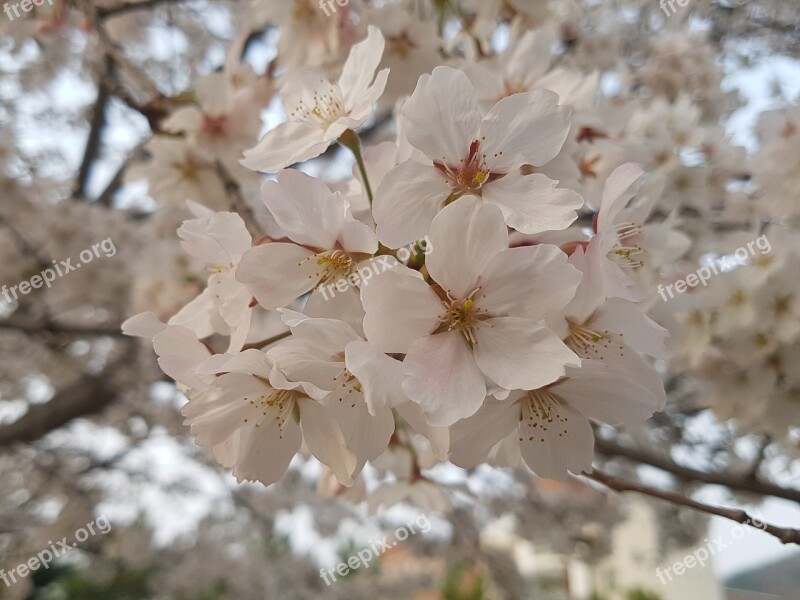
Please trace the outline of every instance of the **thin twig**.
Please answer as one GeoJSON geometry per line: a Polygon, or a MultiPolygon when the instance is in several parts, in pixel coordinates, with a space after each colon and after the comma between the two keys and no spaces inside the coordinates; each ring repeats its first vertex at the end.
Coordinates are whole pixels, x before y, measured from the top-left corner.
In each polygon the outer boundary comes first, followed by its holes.
{"type": "Polygon", "coordinates": [[[612,490],[619,492],[633,492],[662,500],[675,505],[687,507],[710,515],[722,517],[752,528],[758,529],[775,537],[785,544],[800,544],[800,530],[779,527],[762,521],[750,515],[745,510],[714,506],[699,502],[675,492],[657,489],[649,486],[610,475],[595,469],[590,473],[583,473],[582,476],[597,482],[612,490]]]}
{"type": "Polygon", "coordinates": [[[796,502],[800,502],[800,490],[786,488],[751,477],[749,473],[738,475],[730,473],[708,472],[681,466],[666,457],[657,456],[636,448],[627,447],[606,439],[596,438],[596,447],[599,452],[607,456],[618,456],[668,472],[686,481],[725,486],[731,490],[740,491],[786,499],[796,502]]]}
{"type": "Polygon", "coordinates": [[[98,18],[103,19],[128,13],[156,8],[162,5],[171,3],[185,2],[189,0],[142,0],[138,2],[124,2],[116,6],[107,8],[99,8],[97,11],[98,18]]]}
{"type": "Polygon", "coordinates": [[[217,161],[216,166],[217,173],[225,188],[226,192],[231,200],[232,208],[242,218],[251,234],[259,235],[260,229],[253,210],[243,197],[239,184],[228,171],[221,161],[217,161]]]}
{"type": "Polygon", "coordinates": [[[86,199],[88,182],[93,166],[101,151],[102,133],[106,123],[106,111],[111,95],[107,82],[113,77],[113,62],[106,58],[104,67],[98,75],[97,96],[90,120],[90,127],[83,157],[78,171],[76,183],[73,192],[73,199],[86,199]]]}
{"type": "Polygon", "coordinates": [[[49,321],[30,321],[12,316],[11,318],[0,321],[0,329],[7,329],[14,330],[29,334],[71,335],[82,336],[110,336],[124,338],[119,325],[109,326],[81,325],[65,324],[49,321]]]}
{"type": "Polygon", "coordinates": [[[112,375],[133,362],[137,345],[129,342],[128,347],[120,357],[109,363],[103,371],[95,375],[85,374],[73,383],[58,391],[49,402],[30,406],[28,412],[16,421],[0,427],[0,448],[6,448],[19,443],[31,443],[60,428],[77,418],[84,417],[101,412],[117,398],[119,385],[112,381],[112,375]]]}

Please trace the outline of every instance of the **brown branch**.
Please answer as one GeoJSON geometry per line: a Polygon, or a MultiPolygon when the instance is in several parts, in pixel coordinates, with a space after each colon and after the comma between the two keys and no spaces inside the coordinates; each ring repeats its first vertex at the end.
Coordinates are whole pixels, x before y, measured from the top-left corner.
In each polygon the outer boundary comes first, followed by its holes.
{"type": "Polygon", "coordinates": [[[114,7],[106,8],[101,8],[97,10],[97,16],[102,19],[137,11],[153,9],[165,4],[183,2],[188,0],[142,0],[138,2],[124,2],[114,7]]]}
{"type": "Polygon", "coordinates": [[[257,349],[261,350],[271,345],[292,335],[292,332],[287,330],[287,331],[281,333],[262,341],[257,342],[248,344],[243,347],[243,351],[250,349],[257,349]]]}
{"type": "Polygon", "coordinates": [[[666,471],[685,481],[691,481],[714,485],[721,485],[733,490],[780,498],[800,503],[800,490],[786,488],[751,477],[750,473],[738,475],[730,473],[708,472],[690,468],[679,465],[668,458],[650,454],[640,449],[628,447],[606,439],[596,438],[596,449],[604,455],[621,457],[666,471]]]}
{"type": "Polygon", "coordinates": [[[105,326],[95,325],[78,325],[54,322],[52,321],[32,321],[13,316],[5,320],[0,320],[0,329],[10,329],[33,335],[38,334],[63,335],[90,336],[111,336],[124,338],[119,325],[109,325],[105,326]]]}
{"type": "Polygon", "coordinates": [[[594,468],[593,473],[583,473],[582,476],[597,482],[616,492],[634,492],[671,503],[675,505],[690,508],[711,515],[728,519],[746,526],[761,530],[775,537],[785,544],[800,544],[800,530],[779,527],[762,521],[753,517],[743,510],[715,506],[699,502],[675,492],[660,490],[640,483],[627,480],[607,474],[594,468]]]}
{"type": "Polygon", "coordinates": [[[145,143],[142,143],[131,151],[126,159],[122,163],[103,191],[98,196],[96,202],[101,205],[111,207],[113,202],[114,195],[122,187],[125,174],[132,163],[140,158],[145,143]]]}
{"type": "Polygon", "coordinates": [[[18,443],[31,443],[60,428],[75,419],[100,412],[113,402],[117,395],[118,390],[111,377],[115,372],[131,362],[136,345],[129,344],[128,349],[120,358],[108,364],[104,370],[95,375],[86,374],[73,383],[58,392],[49,402],[30,406],[28,412],[18,420],[0,428],[0,448],[6,448],[18,443]]]}
{"type": "Polygon", "coordinates": [[[97,96],[91,115],[89,132],[82,161],[79,168],[76,182],[73,192],[73,199],[83,199],[87,197],[86,190],[93,166],[100,153],[102,137],[102,132],[106,123],[106,111],[111,95],[107,82],[113,77],[113,63],[106,58],[104,67],[98,75],[97,96]]]}
{"type": "Polygon", "coordinates": [[[216,166],[216,171],[230,199],[233,211],[239,214],[248,229],[256,238],[260,236],[260,229],[258,222],[252,209],[243,196],[239,184],[228,171],[221,161],[217,161],[216,166]]]}
{"type": "Polygon", "coordinates": [[[6,227],[14,239],[15,244],[23,255],[36,261],[40,268],[44,269],[51,264],[49,260],[42,256],[37,248],[26,239],[4,216],[0,215],[0,226],[6,227]]]}
{"type": "MultiPolygon", "coordinates": [[[[110,68],[109,76],[103,82],[109,94],[118,98],[130,108],[143,115],[154,132],[158,131],[159,123],[169,111],[168,101],[152,80],[135,65],[127,57],[105,30],[101,16],[103,10],[84,0],[76,0],[77,6],[82,9],[95,32],[100,43],[104,58],[110,68]],[[144,103],[134,98],[116,76],[121,74],[127,74],[150,98],[144,103]]],[[[133,3],[137,7],[147,8],[149,3],[145,2],[133,3]]]]}

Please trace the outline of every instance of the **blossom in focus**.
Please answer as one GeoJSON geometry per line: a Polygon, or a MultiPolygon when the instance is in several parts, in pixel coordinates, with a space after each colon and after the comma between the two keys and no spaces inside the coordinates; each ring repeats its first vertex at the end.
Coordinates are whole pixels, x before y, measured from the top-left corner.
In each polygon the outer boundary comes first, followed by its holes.
{"type": "Polygon", "coordinates": [[[508,234],[499,208],[468,198],[446,208],[434,218],[429,235],[433,251],[425,264],[435,284],[430,286],[418,273],[401,267],[382,274],[360,292],[366,313],[364,327],[367,338],[387,353],[405,353],[403,390],[422,408],[432,426],[446,426],[475,413],[491,390],[535,389],[559,379],[567,365],[578,366],[578,358],[540,320],[562,309],[573,297],[581,275],[567,264],[567,256],[556,247],[547,245],[508,249],[508,234]]]}
{"type": "Polygon", "coordinates": [[[406,161],[387,174],[375,194],[374,216],[380,241],[390,247],[395,248],[426,236],[433,218],[443,207],[467,196],[474,196],[499,207],[507,225],[525,233],[565,229],[578,217],[574,211],[582,206],[583,200],[572,190],[557,188],[557,182],[541,174],[523,176],[519,169],[525,165],[543,166],[557,156],[570,129],[570,109],[558,106],[558,96],[547,90],[538,90],[502,99],[484,115],[467,76],[461,71],[447,67],[437,67],[430,76],[422,76],[414,93],[404,105],[402,113],[408,122],[407,135],[409,143],[423,153],[429,162],[406,161]]]}
{"type": "Polygon", "coordinates": [[[333,192],[321,181],[295,170],[285,170],[278,174],[277,181],[267,181],[263,187],[263,196],[266,206],[285,235],[287,240],[270,241],[256,246],[244,254],[236,272],[236,280],[244,284],[263,307],[273,309],[284,307],[297,298],[330,282],[335,283],[351,274],[363,262],[369,260],[378,249],[378,241],[372,229],[352,216],[347,199],[339,192],[333,192]]]}
{"type": "Polygon", "coordinates": [[[535,390],[512,392],[508,399],[501,401],[487,401],[475,415],[454,425],[452,431],[451,461],[462,468],[472,468],[486,461],[493,447],[499,444],[507,445],[510,450],[502,454],[511,455],[519,454],[526,464],[541,477],[564,479],[569,472],[577,474],[591,470],[594,436],[589,419],[615,425],[639,426],[660,408],[654,398],[643,386],[632,383],[619,373],[595,361],[584,361],[579,369],[568,368],[565,377],[554,383],[535,390]]]}
{"type": "Polygon", "coordinates": [[[354,130],[362,126],[372,115],[376,103],[384,91],[389,73],[387,68],[375,74],[382,58],[385,42],[379,29],[370,25],[367,38],[352,48],[338,80],[334,84],[320,73],[311,71],[297,71],[289,74],[281,89],[281,95],[289,120],[267,133],[255,147],[245,152],[241,164],[250,169],[266,173],[275,172],[294,164],[319,156],[347,130],[354,130]]]}
{"type": "Polygon", "coordinates": [[[303,441],[315,457],[332,469],[341,485],[351,485],[357,458],[348,449],[341,430],[324,406],[311,398],[301,386],[287,381],[277,368],[273,359],[262,351],[251,349],[234,356],[223,365],[213,364],[209,370],[217,375],[211,389],[193,398],[181,410],[199,445],[214,447],[215,454],[222,464],[231,467],[238,481],[259,481],[267,485],[281,479],[303,441]]]}

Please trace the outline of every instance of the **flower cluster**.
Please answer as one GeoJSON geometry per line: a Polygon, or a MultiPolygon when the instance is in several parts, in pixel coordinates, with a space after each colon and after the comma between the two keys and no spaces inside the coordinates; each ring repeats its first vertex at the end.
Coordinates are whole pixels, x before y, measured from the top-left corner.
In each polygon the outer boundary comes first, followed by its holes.
{"type": "MultiPolygon", "coordinates": [[[[420,468],[445,459],[468,468],[487,461],[511,465],[523,461],[541,476],[559,478],[590,469],[594,452],[591,420],[637,426],[665,405],[663,385],[649,358],[664,358],[666,331],[646,316],[630,275],[644,263],[650,202],[637,194],[643,170],[626,162],[607,175],[592,233],[573,225],[585,205],[580,192],[560,183],[557,173],[575,168],[576,137],[585,136],[574,115],[598,83],[593,75],[553,72],[547,89],[546,60],[526,77],[522,60],[547,43],[545,33],[530,32],[515,42],[505,67],[511,80],[501,86],[480,77],[482,64],[466,70],[442,65],[421,76],[409,96],[397,106],[397,142],[364,149],[356,130],[369,121],[386,87],[390,69],[379,70],[387,44],[379,28],[370,25],[366,38],[353,46],[337,78],[313,69],[289,68],[280,89],[288,118],[243,155],[244,167],[278,176],[262,185],[262,199],[277,231],[254,239],[241,215],[193,205],[194,216],[178,230],[184,250],[211,271],[206,290],[165,323],[148,313],[127,321],[125,332],[152,339],[162,370],[181,384],[189,402],[182,410],[198,444],[210,447],[221,464],[231,468],[238,479],[272,483],[280,479],[301,447],[328,467],[341,485],[351,486],[366,464],[401,446],[413,450],[412,484],[421,481],[420,468]],[[354,152],[359,170],[351,186],[335,186],[287,166],[316,157],[336,142],[354,152]],[[380,259],[383,265],[368,282],[354,277],[342,293],[329,297],[323,290],[380,259]],[[424,238],[431,246],[404,265],[395,258],[397,250],[424,238]]],[[[227,93],[224,74],[205,78],[196,93],[202,108],[181,108],[165,122],[170,129],[187,133],[194,151],[224,160],[247,138],[247,120],[259,105],[253,92],[227,93]]]]}
{"type": "MultiPolygon", "coordinates": [[[[241,480],[278,481],[297,452],[316,457],[340,485],[362,489],[361,473],[367,463],[398,475],[392,498],[414,497],[427,482],[423,471],[444,460],[469,469],[482,463],[511,466],[525,463],[540,476],[558,478],[592,468],[594,422],[636,427],[665,406],[667,394],[656,362],[671,357],[665,346],[668,334],[648,313],[684,334],[681,320],[652,301],[682,256],[692,259],[693,214],[704,218],[718,208],[702,199],[728,195],[729,183],[747,170],[743,153],[730,147],[712,122],[720,101],[718,72],[707,46],[681,77],[661,64],[695,39],[678,33],[665,37],[646,66],[623,83],[631,88],[610,102],[601,92],[600,73],[610,58],[581,37],[586,50],[561,60],[552,48],[574,44],[569,28],[532,27],[539,15],[514,7],[505,48],[496,52],[490,39],[499,15],[482,8],[469,38],[443,39],[431,24],[397,2],[363,11],[356,27],[352,7],[324,20],[298,0],[290,13],[265,0],[255,7],[282,26],[278,54],[264,79],[230,59],[223,72],[198,79],[193,106],[180,106],[164,121],[169,137],[151,142],[152,162],[137,173],[175,200],[200,200],[178,231],[184,251],[210,272],[205,290],[173,315],[142,314],[125,323],[126,333],[152,339],[162,370],[180,383],[189,401],[182,412],[195,437],[241,480]],[[293,167],[331,152],[338,145],[355,158],[352,174],[334,181],[293,167]],[[219,167],[233,174],[248,195],[237,212],[219,212],[219,190],[202,182],[219,167]],[[254,121],[276,89],[287,117],[256,142],[254,121]],[[380,121],[392,125],[392,138],[371,146],[365,134],[380,121]],[[255,173],[268,174],[258,203],[248,193],[255,173]],[[632,95],[643,84],[655,94],[648,100],[632,95]],[[702,165],[684,158],[701,154],[702,165]]],[[[784,194],[770,170],[796,136],[790,115],[765,119],[766,156],[753,175],[764,182],[765,206],[779,210],[784,194]]],[[[679,343],[681,362],[707,365],[707,358],[689,357],[679,343]]]]}

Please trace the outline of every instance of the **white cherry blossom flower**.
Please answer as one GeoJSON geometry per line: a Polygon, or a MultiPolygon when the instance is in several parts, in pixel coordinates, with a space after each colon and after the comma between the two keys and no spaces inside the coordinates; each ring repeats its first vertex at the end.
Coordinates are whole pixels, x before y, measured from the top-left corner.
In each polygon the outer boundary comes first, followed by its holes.
{"type": "Polygon", "coordinates": [[[354,35],[349,6],[339,8],[335,15],[328,15],[321,9],[319,0],[252,0],[253,28],[260,28],[266,25],[272,25],[279,28],[278,55],[282,65],[291,68],[322,68],[330,66],[340,60],[348,45],[350,38],[354,35]]]}
{"type": "Polygon", "coordinates": [[[372,348],[347,323],[330,319],[310,319],[296,313],[286,313],[291,319],[293,337],[273,347],[268,353],[277,361],[278,366],[290,381],[303,382],[307,390],[325,405],[344,433],[350,448],[359,460],[355,472],[360,472],[366,461],[373,459],[386,450],[395,427],[391,408],[408,400],[399,387],[403,377],[401,363],[372,348]],[[348,369],[346,357],[348,351],[356,358],[351,358],[350,365],[356,364],[361,378],[348,369]]]}
{"type": "Polygon", "coordinates": [[[454,425],[452,431],[451,462],[464,468],[472,468],[485,461],[493,447],[505,440],[517,446],[525,463],[541,477],[563,479],[570,472],[577,474],[591,470],[594,438],[589,419],[612,424],[640,425],[659,408],[655,399],[644,387],[632,383],[619,373],[595,361],[584,361],[580,369],[568,369],[566,377],[550,385],[534,390],[512,392],[508,399],[501,402],[487,401],[475,415],[454,425]]]}
{"type": "MultiPolygon", "coordinates": [[[[636,196],[644,171],[636,163],[626,163],[616,168],[609,176],[606,181],[599,210],[596,216],[595,228],[606,257],[623,269],[638,268],[655,259],[658,265],[674,262],[691,244],[688,237],[674,229],[675,222],[669,219],[661,223],[647,223],[648,218],[654,207],[656,198],[653,194],[636,196]]],[[[617,289],[615,294],[632,299],[636,298],[617,289]]]]}
{"type": "Polygon", "coordinates": [[[278,366],[290,381],[301,382],[307,391],[326,406],[344,432],[350,448],[358,458],[356,472],[360,472],[365,462],[376,458],[386,450],[395,431],[394,409],[413,428],[429,439],[441,460],[446,459],[448,434],[446,430],[431,428],[415,415],[416,411],[401,387],[404,376],[401,362],[382,353],[344,322],[331,319],[313,318],[292,311],[282,310],[285,319],[292,329],[292,338],[273,347],[267,353],[277,361],[278,366]]]}
{"type": "Polygon", "coordinates": [[[129,182],[145,179],[148,183],[150,196],[160,202],[183,206],[187,200],[193,200],[213,209],[222,210],[226,208],[227,201],[224,187],[217,173],[215,165],[205,156],[195,150],[187,141],[160,136],[155,136],[144,146],[152,157],[148,162],[134,166],[125,174],[124,181],[129,182]]]}
{"type": "Polygon", "coordinates": [[[573,299],[559,315],[548,319],[548,324],[581,359],[599,361],[622,374],[648,390],[658,401],[659,409],[664,407],[666,399],[662,378],[658,372],[642,355],[665,359],[671,355],[664,345],[669,332],[649,318],[636,303],[620,298],[608,298],[602,272],[596,269],[596,263],[588,261],[582,247],[578,247],[568,260],[584,274],[573,299]]]}
{"type": "Polygon", "coordinates": [[[281,95],[289,120],[267,133],[257,146],[245,152],[245,157],[241,162],[246,168],[263,172],[276,172],[293,164],[319,156],[347,130],[354,130],[363,125],[372,115],[374,107],[384,90],[388,76],[388,70],[383,70],[374,75],[382,57],[385,42],[380,30],[370,25],[367,39],[353,47],[337,82],[333,83],[320,74],[306,71],[291,73],[281,89],[281,95]]]}
{"type": "Polygon", "coordinates": [[[313,456],[329,467],[342,485],[350,486],[357,459],[347,447],[344,436],[325,406],[310,397],[300,385],[288,382],[276,367],[273,359],[262,351],[250,349],[234,356],[222,365],[214,364],[207,369],[217,374],[213,387],[184,406],[182,412],[199,445],[214,447],[222,463],[232,467],[238,481],[259,481],[267,485],[279,480],[304,441],[313,456]]]}
{"type": "Polygon", "coordinates": [[[471,84],[463,72],[447,67],[437,67],[430,76],[421,77],[415,92],[404,105],[402,113],[408,122],[407,135],[409,143],[427,156],[428,164],[411,159],[401,164],[384,178],[375,195],[374,214],[379,237],[385,245],[396,248],[425,236],[434,216],[445,206],[465,196],[475,196],[500,207],[507,225],[525,233],[564,229],[577,218],[575,211],[584,201],[572,190],[556,188],[556,182],[541,174],[522,176],[519,169],[524,165],[542,166],[558,155],[569,131],[569,108],[558,106],[558,95],[546,90],[538,90],[501,99],[485,116],[481,111],[471,84]]]}
{"type": "MultiPolygon", "coordinates": [[[[244,285],[263,307],[273,309],[284,307],[297,298],[330,282],[335,283],[353,273],[363,261],[369,260],[378,249],[378,241],[372,229],[352,217],[347,199],[339,192],[333,192],[321,181],[294,170],[285,170],[278,174],[278,181],[267,181],[263,187],[263,197],[267,207],[288,239],[284,241],[272,241],[256,246],[244,254],[236,272],[236,279],[244,285]]],[[[357,288],[349,286],[344,294],[351,294],[357,302],[357,288]]]]}
{"type": "Polygon", "coordinates": [[[213,213],[209,212],[205,217],[185,221],[178,231],[182,246],[187,253],[202,263],[210,272],[207,286],[203,293],[188,304],[170,320],[170,324],[183,325],[191,328],[204,338],[216,333],[230,336],[229,352],[237,352],[242,348],[250,330],[252,314],[252,296],[245,286],[236,280],[235,271],[242,257],[251,248],[252,238],[239,214],[229,212],[213,213]]]}
{"type": "Polygon", "coordinates": [[[260,125],[259,111],[261,107],[247,90],[236,90],[230,85],[229,76],[225,73],[213,73],[198,79],[195,83],[195,93],[199,106],[188,106],[179,109],[163,122],[163,129],[168,132],[185,133],[197,149],[214,158],[224,159],[227,164],[235,164],[234,160],[246,148],[254,144],[260,125]]]}
{"type": "Polygon", "coordinates": [[[579,364],[575,355],[547,328],[538,322],[559,310],[571,300],[579,281],[579,274],[566,263],[566,256],[557,247],[544,245],[509,249],[507,231],[499,208],[468,198],[449,206],[434,218],[429,236],[434,250],[425,263],[435,285],[431,286],[414,270],[399,268],[382,274],[362,289],[362,299],[366,313],[364,327],[368,339],[386,352],[405,353],[403,390],[423,409],[431,425],[447,426],[476,412],[493,384],[504,389],[534,389],[550,383],[564,375],[565,366],[579,364]]]}

